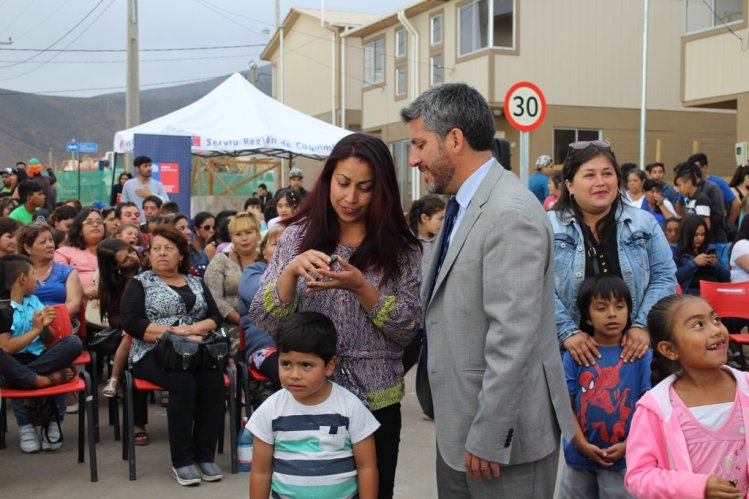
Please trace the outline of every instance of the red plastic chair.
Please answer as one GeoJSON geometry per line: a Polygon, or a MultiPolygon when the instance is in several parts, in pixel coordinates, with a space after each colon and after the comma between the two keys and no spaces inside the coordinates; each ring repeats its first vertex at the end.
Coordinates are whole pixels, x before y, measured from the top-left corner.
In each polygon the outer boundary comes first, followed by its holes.
{"type": "MultiPolygon", "coordinates": [[[[79,393],[79,401],[86,401],[81,403],[78,415],[78,463],[84,462],[84,451],[85,447],[84,438],[84,432],[88,441],[90,460],[90,482],[98,482],[98,477],[94,429],[95,425],[93,407],[93,399],[91,395],[92,385],[88,372],[82,371],[79,377],[73,378],[70,382],[46,388],[28,390],[4,388],[0,391],[0,398],[5,399],[17,399],[43,397],[71,393],[79,393]],[[88,425],[84,424],[88,413],[88,425]]],[[[1,403],[0,408],[0,449],[6,448],[5,435],[7,428],[7,422],[6,403],[1,403]]]]}
{"type": "MultiPolygon", "coordinates": [[[[136,480],[135,445],[133,403],[133,390],[143,390],[147,391],[164,390],[164,388],[143,379],[138,378],[132,375],[128,369],[124,371],[125,382],[125,393],[123,409],[123,421],[122,456],[123,460],[128,460],[129,468],[129,480],[136,480]]],[[[230,433],[230,444],[231,474],[238,473],[237,439],[236,408],[236,395],[235,374],[228,369],[229,373],[224,373],[224,385],[227,390],[227,398],[229,403],[230,433]]],[[[224,419],[222,417],[218,449],[218,453],[223,454],[224,419]]]]}
{"type": "MultiPolygon", "coordinates": [[[[700,281],[700,296],[708,302],[720,316],[749,319],[749,282],[725,283],[712,282],[711,281],[700,281]]],[[[745,370],[749,367],[746,363],[743,353],[743,349],[742,345],[749,345],[749,335],[739,334],[735,331],[734,334],[729,334],[730,341],[739,345],[738,349],[740,354],[741,363],[745,370]]]]}
{"type": "MultiPolygon", "coordinates": [[[[245,412],[246,417],[249,419],[253,411],[254,404],[252,396],[252,392],[250,384],[250,379],[257,381],[266,381],[270,380],[253,366],[249,365],[241,359],[237,363],[237,405],[241,408],[241,395],[244,394],[245,412]]],[[[246,347],[243,330],[240,323],[239,332],[239,358],[244,359],[246,347]]]]}

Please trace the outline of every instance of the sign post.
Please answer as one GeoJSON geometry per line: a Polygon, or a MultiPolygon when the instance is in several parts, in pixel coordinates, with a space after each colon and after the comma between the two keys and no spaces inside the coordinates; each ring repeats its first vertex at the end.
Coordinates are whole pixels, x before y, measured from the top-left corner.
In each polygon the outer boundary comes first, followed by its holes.
{"type": "Polygon", "coordinates": [[[78,178],[78,199],[81,200],[81,187],[80,164],[80,153],[98,153],[98,143],[80,142],[76,142],[74,138],[72,141],[66,143],[66,147],[67,151],[73,153],[75,156],[77,166],[78,178]]]}
{"type": "Polygon", "coordinates": [[[544,120],[547,109],[545,98],[539,87],[530,82],[524,81],[512,85],[505,95],[504,102],[504,114],[509,124],[520,132],[520,180],[524,185],[528,185],[529,169],[529,132],[535,130],[544,120]]]}

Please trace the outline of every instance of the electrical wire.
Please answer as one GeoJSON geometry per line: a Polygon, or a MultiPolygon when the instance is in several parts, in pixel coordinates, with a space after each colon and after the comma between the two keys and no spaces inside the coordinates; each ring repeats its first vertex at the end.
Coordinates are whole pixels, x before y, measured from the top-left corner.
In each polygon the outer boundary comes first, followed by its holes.
{"type": "MultiPolygon", "coordinates": [[[[144,59],[139,59],[139,63],[170,62],[210,60],[231,59],[253,57],[258,57],[259,54],[239,54],[237,55],[215,56],[194,57],[176,58],[144,59]]],[[[127,60],[121,59],[119,60],[77,60],[55,61],[47,61],[31,62],[31,64],[40,64],[44,63],[55,64],[124,64],[127,60]]],[[[13,62],[11,61],[0,60],[0,63],[13,62]]]]}
{"type": "MultiPolygon", "coordinates": [[[[184,51],[220,50],[227,49],[247,48],[258,47],[265,47],[267,44],[244,44],[242,45],[208,46],[200,47],[186,47],[164,48],[139,49],[139,52],[161,52],[184,51]]],[[[27,48],[14,48],[0,47],[0,51],[26,51],[39,52],[43,51],[48,52],[79,53],[125,53],[127,49],[49,49],[27,48]]]]}
{"type": "MultiPolygon", "coordinates": [[[[723,27],[736,37],[740,42],[740,47],[741,51],[747,51],[749,48],[749,38],[747,38],[745,45],[745,40],[732,29],[728,24],[714,9],[706,0],[702,0],[703,4],[708,7],[708,8],[715,17],[715,18],[719,20],[723,27]]],[[[747,13],[743,13],[744,17],[747,13]]]]}

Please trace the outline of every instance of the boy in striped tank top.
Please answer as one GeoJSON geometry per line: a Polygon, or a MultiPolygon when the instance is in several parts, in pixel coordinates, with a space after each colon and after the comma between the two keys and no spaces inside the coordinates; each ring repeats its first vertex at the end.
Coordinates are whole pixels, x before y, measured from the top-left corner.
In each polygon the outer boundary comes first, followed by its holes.
{"type": "Polygon", "coordinates": [[[324,315],[314,312],[299,312],[284,318],[279,324],[276,338],[279,357],[279,376],[283,389],[271,396],[254,412],[247,425],[254,437],[253,462],[250,480],[250,497],[266,499],[270,495],[274,498],[377,498],[378,477],[374,435],[379,423],[359,399],[347,390],[327,379],[335,370],[337,335],[333,323],[324,315]]]}

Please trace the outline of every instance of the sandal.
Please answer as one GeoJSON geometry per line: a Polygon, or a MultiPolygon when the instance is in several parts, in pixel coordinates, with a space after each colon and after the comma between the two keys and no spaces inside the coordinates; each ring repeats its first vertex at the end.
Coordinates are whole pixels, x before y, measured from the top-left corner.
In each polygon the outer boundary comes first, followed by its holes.
{"type": "Polygon", "coordinates": [[[48,378],[50,382],[50,386],[55,386],[67,383],[75,377],[75,373],[69,368],[65,368],[60,370],[49,373],[44,376],[48,378]]]}
{"type": "Polygon", "coordinates": [[[118,377],[110,377],[107,381],[102,391],[102,395],[105,397],[112,398],[117,395],[117,390],[119,383],[118,377]]]}
{"type": "Polygon", "coordinates": [[[148,434],[145,432],[136,432],[134,435],[134,444],[137,446],[144,446],[149,445],[150,441],[148,434]]]}

